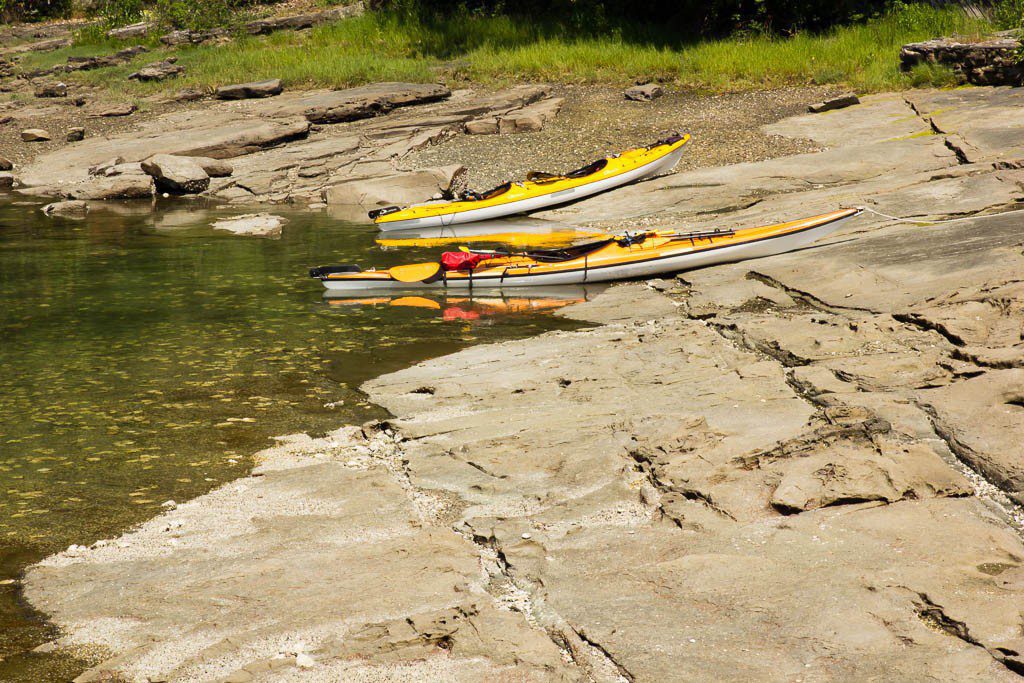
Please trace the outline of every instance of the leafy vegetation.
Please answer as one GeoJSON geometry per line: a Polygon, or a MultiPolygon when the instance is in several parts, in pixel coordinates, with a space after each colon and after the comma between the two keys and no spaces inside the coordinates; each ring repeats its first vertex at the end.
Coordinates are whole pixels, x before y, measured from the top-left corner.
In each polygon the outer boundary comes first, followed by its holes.
{"type": "MultiPolygon", "coordinates": [[[[899,72],[897,56],[901,44],[942,35],[979,35],[992,29],[990,24],[952,8],[938,9],[918,4],[899,6],[872,21],[815,32],[801,32],[788,37],[746,32],[722,39],[683,41],[673,31],[647,24],[629,24],[613,29],[572,28],[560,23],[529,21],[508,16],[466,15],[447,20],[414,18],[398,12],[372,13],[299,33],[283,32],[264,37],[240,36],[229,46],[182,47],[176,52],[186,76],[169,84],[132,84],[139,94],[167,87],[212,87],[223,83],[277,77],[290,86],[340,87],[376,80],[511,82],[521,80],[557,82],[626,84],[639,80],[657,80],[703,91],[721,91],[806,84],[843,84],[863,92],[928,85],[951,85],[951,73],[940,67],[919,68],[909,74],[899,72]]],[[[82,73],[71,76],[101,86],[118,83],[142,62],[162,58],[165,52],[159,47],[127,66],[82,73]]],[[[25,56],[26,67],[33,59],[42,66],[66,59],[66,52],[25,56]]],[[[77,44],[78,55],[89,47],[77,44]]]]}

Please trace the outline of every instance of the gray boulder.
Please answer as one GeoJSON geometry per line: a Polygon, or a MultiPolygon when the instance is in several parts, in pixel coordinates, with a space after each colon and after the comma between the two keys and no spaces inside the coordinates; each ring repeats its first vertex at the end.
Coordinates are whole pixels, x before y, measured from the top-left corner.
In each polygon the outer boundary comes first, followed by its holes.
{"type": "Polygon", "coordinates": [[[218,99],[234,100],[243,99],[263,98],[278,95],[284,90],[279,79],[273,79],[264,81],[229,85],[218,87],[215,94],[218,99]]]}
{"type": "Polygon", "coordinates": [[[192,194],[202,192],[209,187],[210,178],[204,169],[191,158],[164,154],[158,154],[141,162],[142,170],[154,178],[158,190],[178,194],[192,194]]]}
{"type": "Polygon", "coordinates": [[[663,96],[663,89],[659,84],[653,83],[645,83],[647,84],[636,85],[625,90],[624,95],[627,100],[638,101],[650,101],[663,96]]]}

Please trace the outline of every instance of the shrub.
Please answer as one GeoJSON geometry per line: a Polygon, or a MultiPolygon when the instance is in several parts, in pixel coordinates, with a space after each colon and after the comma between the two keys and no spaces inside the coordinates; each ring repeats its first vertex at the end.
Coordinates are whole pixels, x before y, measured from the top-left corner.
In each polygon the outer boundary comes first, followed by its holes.
{"type": "Polygon", "coordinates": [[[25,21],[37,21],[57,17],[62,17],[68,15],[72,6],[72,0],[0,0],[0,22],[25,21]]]}
{"type": "Polygon", "coordinates": [[[137,22],[142,19],[144,10],[144,0],[100,0],[99,7],[99,15],[105,24],[111,27],[119,27],[137,22]]]}

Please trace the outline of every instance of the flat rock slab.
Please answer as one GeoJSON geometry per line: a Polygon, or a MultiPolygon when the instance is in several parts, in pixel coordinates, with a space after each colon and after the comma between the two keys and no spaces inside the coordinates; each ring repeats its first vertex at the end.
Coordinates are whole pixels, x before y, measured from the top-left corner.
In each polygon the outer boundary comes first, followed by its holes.
{"type": "Polygon", "coordinates": [[[39,156],[22,173],[25,184],[35,186],[50,186],[87,176],[88,168],[114,157],[121,157],[127,161],[140,161],[156,154],[172,154],[182,156],[204,156],[216,158],[230,158],[252,153],[260,149],[306,137],[310,124],[302,118],[265,119],[240,117],[236,112],[214,110],[201,112],[183,112],[160,117],[142,125],[138,131],[107,138],[92,138],[75,147],[39,156]]]}
{"type": "Polygon", "coordinates": [[[450,97],[451,91],[443,85],[431,84],[393,83],[388,82],[372,84],[338,91],[322,91],[303,94],[266,111],[271,114],[282,116],[302,116],[313,123],[337,123],[386,114],[395,108],[438,101],[450,97]]]}
{"type": "Polygon", "coordinates": [[[520,613],[505,610],[485,591],[480,552],[475,543],[432,520],[441,502],[416,495],[391,474],[393,440],[383,433],[368,439],[350,428],[316,441],[298,435],[261,454],[256,476],[236,481],[139,527],[128,544],[102,544],[92,549],[74,549],[38,567],[26,582],[35,602],[61,614],[60,621],[76,634],[70,641],[105,643],[117,654],[91,670],[86,680],[102,680],[116,673],[130,679],[264,680],[266,675],[299,675],[298,667],[308,667],[331,680],[386,679],[405,671],[420,679],[435,680],[455,672],[478,679],[526,675],[529,680],[575,680],[574,671],[563,662],[558,647],[520,613]],[[87,574],[95,590],[90,598],[65,602],[66,592],[87,574]],[[187,614],[193,626],[183,631],[179,623],[187,614]],[[148,582],[154,572],[162,577],[155,585],[148,582]],[[273,625],[263,622],[266,614],[274,614],[273,625]]]}

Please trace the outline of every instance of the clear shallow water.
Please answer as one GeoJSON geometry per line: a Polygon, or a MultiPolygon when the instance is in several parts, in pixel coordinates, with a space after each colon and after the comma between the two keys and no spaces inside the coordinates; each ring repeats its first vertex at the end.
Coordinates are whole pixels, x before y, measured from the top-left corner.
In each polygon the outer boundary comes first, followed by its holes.
{"type": "Polygon", "coordinates": [[[54,635],[49,627],[19,601],[15,580],[25,566],[54,551],[108,537],[159,512],[162,501],[189,499],[247,471],[251,454],[269,444],[268,437],[299,431],[317,433],[383,415],[356,391],[364,380],[474,343],[522,337],[573,324],[551,315],[551,311],[584,295],[576,291],[541,300],[513,297],[371,299],[360,303],[322,300],[320,284],[305,275],[309,265],[344,262],[387,265],[421,259],[437,250],[380,249],[370,228],[342,223],[317,213],[274,211],[290,219],[279,241],[235,236],[207,228],[213,218],[240,213],[189,208],[152,212],[148,206],[113,206],[92,212],[86,221],[45,218],[35,205],[20,205],[0,198],[0,583],[0,681],[68,679],[82,669],[80,661],[26,652],[54,635]]]}

